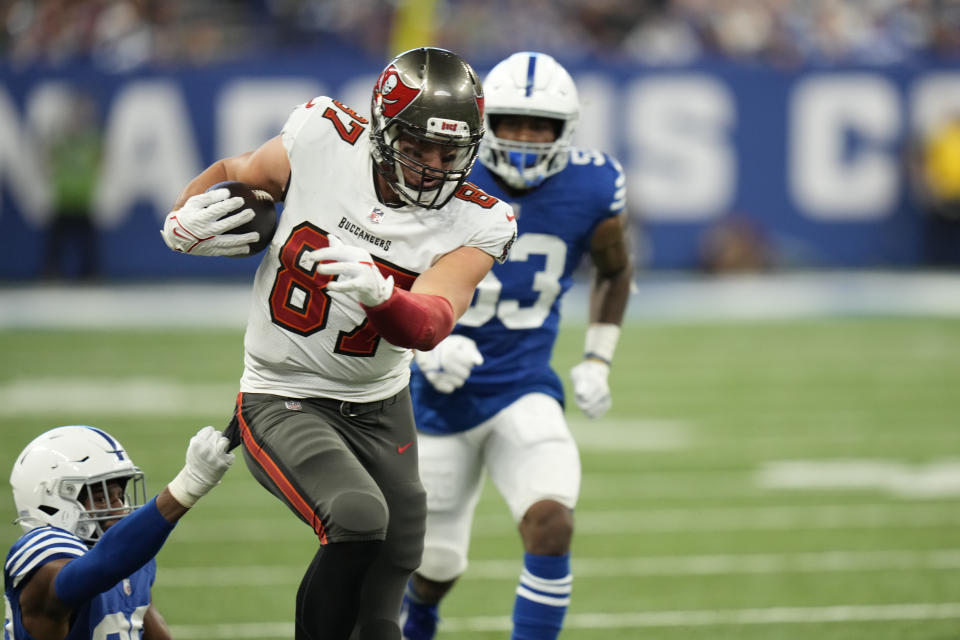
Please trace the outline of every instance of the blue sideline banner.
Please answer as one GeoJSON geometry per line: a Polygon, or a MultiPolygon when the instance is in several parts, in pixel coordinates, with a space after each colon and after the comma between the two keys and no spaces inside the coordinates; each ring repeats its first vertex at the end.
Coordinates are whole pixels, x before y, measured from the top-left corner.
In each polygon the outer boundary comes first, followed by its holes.
{"type": "MultiPolygon", "coordinates": [[[[569,63],[584,105],[576,143],[614,154],[622,162],[628,181],[628,204],[641,247],[639,262],[651,269],[695,268],[705,232],[733,213],[753,221],[766,236],[781,262],[792,266],[842,268],[909,267],[922,262],[923,213],[913,201],[906,156],[913,136],[951,111],[960,111],[960,71],[947,66],[783,69],[756,65],[665,68],[569,63]]],[[[16,70],[0,66],[0,280],[37,278],[50,218],[50,190],[39,143],[47,122],[70,101],[69,87],[81,87],[95,98],[103,117],[104,157],[93,210],[103,276],[115,278],[226,277],[251,275],[258,260],[184,257],[172,254],[158,235],[165,214],[187,182],[217,158],[252,149],[278,133],[292,107],[317,95],[332,95],[363,114],[368,111],[371,88],[380,66],[368,60],[318,56],[261,60],[251,64],[152,70],[110,75],[88,67],[16,70]]]]}

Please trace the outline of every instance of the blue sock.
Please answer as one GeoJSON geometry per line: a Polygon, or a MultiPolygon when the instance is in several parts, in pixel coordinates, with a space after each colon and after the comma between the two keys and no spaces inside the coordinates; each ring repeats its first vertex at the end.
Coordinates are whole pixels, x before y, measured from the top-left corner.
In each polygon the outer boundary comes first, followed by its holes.
{"type": "Polygon", "coordinates": [[[408,581],[403,598],[400,617],[400,624],[403,640],[431,640],[435,637],[438,620],[438,604],[426,604],[412,586],[412,578],[408,581]]]}
{"type": "Polygon", "coordinates": [[[563,626],[563,621],[570,599],[572,588],[572,576],[570,570],[570,555],[556,556],[549,556],[524,553],[524,567],[517,590],[513,614],[513,631],[512,640],[555,640],[563,626]]]}

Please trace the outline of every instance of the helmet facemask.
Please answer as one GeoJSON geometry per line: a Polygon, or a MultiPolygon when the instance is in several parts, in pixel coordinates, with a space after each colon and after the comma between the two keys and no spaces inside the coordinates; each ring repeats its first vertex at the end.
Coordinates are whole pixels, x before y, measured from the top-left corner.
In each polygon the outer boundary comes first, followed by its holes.
{"type": "Polygon", "coordinates": [[[521,190],[536,187],[549,177],[563,170],[568,165],[570,144],[574,129],[573,122],[556,118],[547,118],[553,123],[556,133],[555,140],[548,142],[535,142],[515,140],[496,136],[498,116],[523,115],[527,114],[512,113],[494,114],[487,114],[487,135],[481,152],[483,163],[509,186],[521,190]]]}
{"type": "Polygon", "coordinates": [[[45,494],[50,496],[29,513],[18,517],[15,523],[20,524],[27,530],[49,524],[70,530],[82,540],[92,546],[105,532],[104,523],[122,518],[147,501],[144,474],[138,470],[134,473],[111,473],[97,478],[61,477],[46,485],[45,494]],[[98,502],[103,502],[103,496],[112,496],[111,484],[120,483],[123,498],[121,507],[112,507],[108,499],[102,508],[87,508],[86,503],[93,507],[98,502]],[[89,496],[94,496],[94,503],[89,502],[89,496]]]}
{"type": "Polygon", "coordinates": [[[577,89],[569,73],[549,55],[533,52],[519,52],[496,64],[484,80],[486,113],[484,117],[487,133],[479,153],[481,162],[510,187],[521,190],[535,187],[551,176],[563,170],[568,164],[570,147],[579,115],[579,103],[577,89]],[[498,117],[521,116],[546,119],[553,123],[556,134],[553,142],[523,142],[496,136],[498,117]]]}
{"type": "Polygon", "coordinates": [[[112,474],[111,476],[88,480],[81,486],[77,499],[81,509],[76,531],[77,537],[94,544],[105,532],[104,523],[122,518],[146,502],[146,492],[143,472],[131,476],[112,474]],[[122,495],[122,506],[118,507],[112,506],[111,496],[113,492],[112,485],[119,484],[122,495]],[[92,508],[100,504],[104,505],[100,508],[92,508]],[[90,495],[94,500],[90,502],[90,495]],[[91,508],[84,506],[90,504],[91,508]]]}
{"type": "Polygon", "coordinates": [[[388,124],[378,136],[380,142],[377,146],[381,160],[377,164],[378,169],[400,198],[408,204],[429,209],[442,208],[453,196],[466,179],[477,157],[479,142],[482,132],[471,135],[466,123],[435,118],[430,118],[426,131],[420,131],[397,120],[388,124]],[[440,131],[445,128],[459,131],[459,135],[445,134],[440,131]]]}

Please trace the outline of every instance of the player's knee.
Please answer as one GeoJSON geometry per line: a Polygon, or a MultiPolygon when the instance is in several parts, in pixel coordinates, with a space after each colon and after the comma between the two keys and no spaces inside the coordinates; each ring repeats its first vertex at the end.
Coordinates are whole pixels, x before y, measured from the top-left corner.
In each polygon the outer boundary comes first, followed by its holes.
{"type": "Polygon", "coordinates": [[[424,546],[424,537],[426,525],[425,493],[417,482],[414,487],[401,493],[391,494],[390,503],[398,506],[390,512],[390,538],[384,553],[392,566],[407,572],[412,572],[420,565],[424,546]]]}
{"type": "Polygon", "coordinates": [[[330,518],[337,528],[346,532],[358,534],[366,534],[380,532],[386,533],[388,518],[388,510],[385,502],[381,497],[372,493],[359,491],[347,491],[335,497],[330,505],[330,518]]]}
{"type": "Polygon", "coordinates": [[[569,552],[573,534],[573,514],[571,510],[558,502],[551,500],[543,500],[532,505],[525,513],[519,526],[520,532],[527,552],[539,555],[562,555],[569,552]]]}
{"type": "Polygon", "coordinates": [[[466,570],[467,564],[467,559],[459,550],[448,547],[433,546],[428,544],[424,549],[422,561],[416,573],[423,578],[438,583],[452,582],[466,570]]]}
{"type": "Polygon", "coordinates": [[[411,586],[413,590],[422,602],[429,604],[437,604],[450,590],[456,582],[456,578],[444,581],[437,581],[431,580],[421,575],[418,571],[413,574],[411,578],[411,586]]]}

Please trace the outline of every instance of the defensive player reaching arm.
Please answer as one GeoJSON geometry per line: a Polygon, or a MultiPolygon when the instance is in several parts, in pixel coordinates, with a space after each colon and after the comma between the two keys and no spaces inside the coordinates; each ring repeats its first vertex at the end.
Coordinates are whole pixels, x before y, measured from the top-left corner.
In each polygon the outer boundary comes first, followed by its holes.
{"type": "MultiPolygon", "coordinates": [[[[228,234],[217,222],[243,205],[222,189],[205,192],[218,181],[237,180],[269,192],[285,209],[257,272],[245,340],[245,366],[229,435],[243,444],[244,458],[253,476],[314,531],[320,545],[301,582],[296,601],[296,640],[399,640],[398,618],[404,585],[421,560],[426,504],[418,474],[416,436],[408,389],[412,349],[431,349],[447,336],[495,260],[504,260],[517,231],[511,208],[466,181],[483,134],[483,94],[480,80],[465,61],[447,50],[424,48],[405,52],[388,64],[374,84],[370,119],[331,97],[316,97],[294,109],[279,135],[254,151],[216,162],[187,185],[166,221],[162,236],[172,250],[210,255],[240,254],[251,239],[228,234]]],[[[246,222],[237,214],[230,224],[246,222]]]]}
{"type": "Polygon", "coordinates": [[[147,640],[163,640],[172,637],[162,617],[152,605],[151,589],[156,573],[155,557],[180,518],[203,496],[216,485],[235,459],[227,450],[228,440],[212,427],[201,429],[189,442],[184,469],[156,496],[144,505],[144,476],[118,441],[102,430],[88,426],[65,426],[49,430],[30,442],[16,460],[10,479],[18,515],[17,520],[26,533],[11,547],[3,567],[6,603],[5,637],[11,640],[77,640],[116,637],[141,637],[147,640]]]}
{"type": "Polygon", "coordinates": [[[578,450],[564,418],[562,382],[549,365],[559,325],[560,300],[572,285],[574,271],[588,253],[594,267],[584,359],[570,371],[575,402],[589,418],[599,418],[612,406],[608,378],[633,277],[626,223],[624,177],[616,160],[600,152],[569,148],[579,111],[576,88],[567,71],[548,55],[527,52],[514,54],[494,67],[486,78],[487,132],[471,179],[488,194],[511,203],[518,221],[519,236],[507,262],[496,265],[479,286],[475,303],[460,319],[453,334],[432,350],[417,353],[411,386],[419,435],[421,477],[427,491],[428,514],[423,562],[409,582],[402,613],[404,639],[427,640],[435,636],[439,601],[465,571],[473,513],[481,491],[485,469],[504,498],[518,526],[525,551],[513,611],[513,639],[554,639],[560,632],[573,587],[570,560],[574,508],[579,495],[580,465],[578,450]]]}

